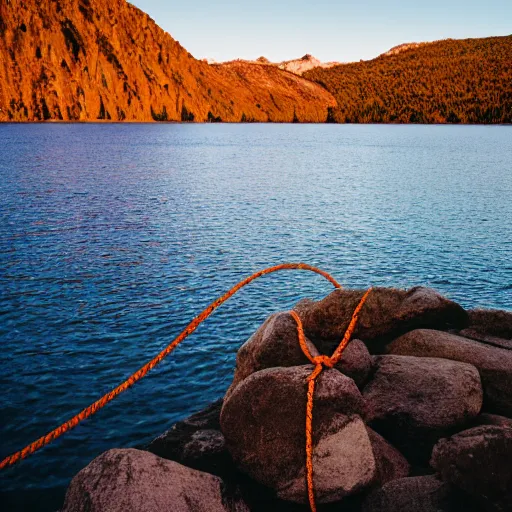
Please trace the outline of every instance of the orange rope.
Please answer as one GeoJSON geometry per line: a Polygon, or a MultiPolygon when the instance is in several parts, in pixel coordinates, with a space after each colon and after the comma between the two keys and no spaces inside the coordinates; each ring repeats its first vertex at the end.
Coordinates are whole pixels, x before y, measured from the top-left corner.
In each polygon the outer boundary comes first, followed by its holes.
{"type": "Polygon", "coordinates": [[[302,322],[300,318],[294,310],[289,312],[296,322],[299,342],[304,355],[316,366],[307,379],[308,383],[306,414],[306,479],[308,496],[310,507],[313,512],[317,512],[314,493],[313,470],[313,443],[312,439],[313,427],[313,402],[316,379],[322,371],[324,366],[331,368],[340,360],[344,349],[345,349],[354,331],[361,310],[371,290],[371,288],[366,291],[355,309],[348,327],[343,338],[331,357],[323,355],[313,357],[308,349],[305,338],[302,322]]]}
{"type": "MultiPolygon", "coordinates": [[[[264,275],[281,270],[290,269],[306,270],[314,272],[324,277],[337,288],[342,287],[329,274],[315,267],[302,263],[289,263],[271,267],[255,273],[239,283],[211,304],[190,322],[188,326],[162,351],[120,385],[86,408],[66,422],[46,435],[38,439],[23,449],[5,458],[0,464],[0,470],[12,465],[45,446],[95,413],[113,399],[141,379],[170,353],[222,304],[235,294],[240,289],[254,280],[264,275]]],[[[342,353],[350,340],[356,325],[360,311],[371,291],[371,287],[364,295],[356,308],[343,338],[339,345],[331,357],[323,355],[313,357],[307,346],[302,323],[297,313],[293,310],[289,312],[296,322],[299,342],[304,355],[316,366],[308,378],[308,383],[306,417],[306,473],[308,497],[312,512],[317,512],[314,495],[312,454],[313,450],[312,434],[313,430],[313,401],[316,378],[320,375],[324,366],[331,368],[341,359],[342,353]]]]}
{"type": "Polygon", "coordinates": [[[239,283],[207,307],[204,311],[194,318],[186,328],[163,350],[155,357],[131,376],[127,380],[54,430],[40,438],[21,450],[5,458],[0,464],[0,470],[17,462],[45,446],[69,430],[75,427],[78,423],[94,414],[108,403],[143,377],[169,354],[187,337],[194,332],[201,323],[212,314],[214,310],[236,293],[240,289],[254,280],[264,275],[281,270],[294,269],[311,271],[321,275],[333,284],[337,288],[341,287],[329,274],[315,267],[302,263],[288,263],[271,267],[255,273],[239,283]]]}

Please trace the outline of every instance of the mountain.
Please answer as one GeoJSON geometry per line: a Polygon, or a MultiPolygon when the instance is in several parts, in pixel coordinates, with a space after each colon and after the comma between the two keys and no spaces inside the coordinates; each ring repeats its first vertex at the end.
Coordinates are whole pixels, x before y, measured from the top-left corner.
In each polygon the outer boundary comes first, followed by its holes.
{"type": "MultiPolygon", "coordinates": [[[[257,64],[267,66],[273,66],[285,71],[287,71],[296,75],[301,76],[307,71],[318,67],[325,68],[329,68],[341,64],[338,62],[330,62],[324,63],[309,54],[305,54],[302,58],[279,62],[272,62],[263,56],[262,56],[255,60],[245,60],[239,59],[223,63],[221,64],[230,65],[236,63],[257,64]]],[[[208,62],[217,64],[213,61],[207,60],[208,62]]]]}
{"type": "Polygon", "coordinates": [[[426,44],[413,43],[395,48],[373,60],[341,65],[326,69],[317,68],[305,73],[304,77],[319,83],[332,93],[338,102],[338,106],[330,110],[329,120],[333,122],[369,123],[373,122],[418,123],[512,123],[512,36],[476,39],[454,40],[449,39],[426,44]]]}
{"type": "Polygon", "coordinates": [[[381,55],[383,56],[387,56],[396,55],[402,52],[410,49],[414,49],[429,43],[421,42],[423,43],[410,42],[412,43],[403,43],[399,45],[393,47],[389,50],[386,52],[381,55]]]}
{"type": "Polygon", "coordinates": [[[254,62],[239,60],[216,65],[196,59],[147,15],[124,0],[0,0],[0,121],[32,121],[53,120],[76,121],[224,121],[325,122],[464,123],[512,123],[512,36],[402,44],[373,60],[346,64],[322,63],[310,55],[294,60],[272,63],[263,57],[254,62]]]}
{"type": "Polygon", "coordinates": [[[0,121],[35,121],[44,120],[89,121],[103,120],[120,121],[227,121],[324,122],[329,108],[336,105],[334,98],[320,86],[274,67],[247,63],[212,65],[196,59],[147,15],[124,0],[0,0],[0,121]]]}
{"type": "Polygon", "coordinates": [[[337,65],[342,64],[338,62],[330,62],[324,63],[320,61],[311,55],[307,54],[299,59],[284,61],[276,65],[279,67],[279,68],[302,76],[305,72],[318,67],[323,68],[330,68],[337,65]]]}

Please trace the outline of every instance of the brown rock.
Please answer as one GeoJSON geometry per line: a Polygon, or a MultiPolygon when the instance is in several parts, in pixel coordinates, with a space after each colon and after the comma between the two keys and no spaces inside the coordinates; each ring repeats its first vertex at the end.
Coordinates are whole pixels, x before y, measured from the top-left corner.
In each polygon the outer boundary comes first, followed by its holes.
{"type": "Polygon", "coordinates": [[[443,480],[451,483],[471,495],[481,500],[487,510],[504,511],[512,510],[512,429],[507,427],[491,426],[481,426],[461,432],[448,439],[442,439],[435,447],[432,454],[431,464],[440,474],[443,480]]]}
{"type": "Polygon", "coordinates": [[[226,121],[325,122],[329,108],[337,105],[333,96],[319,85],[271,66],[239,62],[221,65],[212,65],[196,59],[147,15],[124,0],[74,0],[46,1],[0,1],[0,121],[41,121],[45,120],[84,121],[226,121]]]}
{"type": "Polygon", "coordinates": [[[381,436],[370,428],[368,426],[367,429],[377,466],[377,479],[376,484],[380,487],[390,481],[407,477],[410,471],[410,465],[403,455],[394,447],[381,436]]]}
{"type": "MultiPolygon", "coordinates": [[[[275,367],[287,367],[308,364],[309,361],[301,350],[297,333],[297,324],[291,315],[285,311],[271,315],[239,350],[237,354],[236,367],[233,382],[226,394],[226,398],[239,383],[253,373],[263,369],[275,367]]],[[[306,338],[310,353],[314,356],[319,355],[317,348],[306,338]]]]}
{"type": "Polygon", "coordinates": [[[373,358],[370,354],[365,344],[360,340],[354,339],[349,342],[343,353],[342,358],[335,368],[345,375],[353,379],[357,386],[361,389],[367,381],[370,374],[373,368],[373,358]]]}
{"type": "Polygon", "coordinates": [[[363,505],[363,512],[469,512],[476,509],[465,503],[456,495],[452,491],[450,486],[432,476],[419,476],[394,480],[386,484],[380,489],[373,492],[368,496],[363,505]]]}
{"type": "Polygon", "coordinates": [[[472,425],[476,427],[477,426],[490,425],[508,427],[512,428],[512,419],[503,416],[486,413],[483,413],[476,417],[472,425]]]}
{"type": "Polygon", "coordinates": [[[473,365],[441,359],[388,355],[376,357],[377,370],[372,381],[364,388],[363,395],[370,405],[372,413],[370,421],[380,420],[404,414],[412,424],[429,428],[445,428],[459,425],[479,414],[482,403],[482,391],[477,370],[473,365]]]}
{"type": "Polygon", "coordinates": [[[460,336],[501,348],[512,350],[512,340],[500,338],[493,336],[474,328],[467,328],[457,332],[460,336]]]}
{"type": "MultiPolygon", "coordinates": [[[[444,298],[432,289],[417,287],[407,291],[388,288],[374,288],[362,309],[353,337],[368,342],[378,339],[383,342],[410,330],[420,327],[447,328],[454,327],[464,328],[467,322],[467,314],[459,305],[444,298]]],[[[331,353],[344,335],[354,311],[365,291],[337,289],[324,299],[309,306],[301,306],[298,310],[304,325],[305,332],[322,353],[331,353]]]]}
{"type": "Polygon", "coordinates": [[[203,458],[207,454],[214,454],[225,453],[225,441],[221,432],[216,430],[199,430],[191,435],[191,440],[185,444],[183,454],[185,459],[190,459],[203,458]]]}
{"type": "MultiPolygon", "coordinates": [[[[297,324],[291,315],[285,311],[270,316],[264,323],[238,351],[235,372],[233,382],[227,392],[226,397],[234,390],[239,383],[253,373],[267,368],[278,367],[288,367],[308,364],[309,361],[301,350],[297,333],[297,324]]],[[[343,353],[343,357],[336,367],[340,371],[354,380],[358,386],[362,386],[366,381],[373,364],[372,358],[363,342],[359,340],[352,340],[348,345],[343,353]]],[[[314,356],[320,355],[317,349],[307,337],[306,340],[310,353],[314,356]]]]}
{"type": "Polygon", "coordinates": [[[187,468],[175,462],[165,460],[148,452],[131,449],[114,449],[106,452],[95,459],[74,477],[67,491],[64,506],[61,512],[157,512],[167,510],[175,512],[248,512],[248,508],[242,500],[236,496],[228,496],[224,494],[222,482],[218,477],[187,468]]]}
{"type": "Polygon", "coordinates": [[[363,396],[367,400],[370,413],[370,424],[387,439],[400,448],[403,453],[414,460],[420,460],[428,457],[433,444],[447,432],[464,426],[479,413],[482,405],[482,390],[478,371],[471,365],[442,359],[399,356],[392,355],[376,357],[377,369],[372,381],[363,389],[363,396]]]}
{"type": "MultiPolygon", "coordinates": [[[[312,365],[298,367],[265,369],[252,374],[239,384],[224,402],[221,414],[221,426],[230,452],[237,466],[249,476],[262,484],[275,490],[279,498],[300,503],[307,503],[305,479],[305,419],[307,378],[313,369],[312,365]]],[[[336,370],[323,370],[318,379],[315,392],[313,429],[315,488],[318,503],[328,503],[355,493],[371,484],[376,477],[376,466],[371,444],[364,424],[360,416],[366,414],[364,401],[353,381],[336,370]]]]}
{"type": "Polygon", "coordinates": [[[512,340],[512,312],[490,309],[474,309],[469,311],[468,311],[470,323],[469,327],[484,334],[508,340],[512,340]]]}
{"type": "Polygon", "coordinates": [[[174,425],[167,431],[152,441],[146,448],[150,452],[160,457],[178,462],[188,467],[223,477],[230,477],[235,469],[233,462],[226,447],[224,437],[220,430],[220,413],[223,401],[219,399],[205,409],[174,425]]]}
{"type": "Polygon", "coordinates": [[[179,422],[172,427],[172,430],[191,430],[195,431],[199,429],[213,429],[220,430],[220,414],[223,402],[222,398],[213,402],[202,410],[193,414],[184,420],[179,422]]]}
{"type": "Polygon", "coordinates": [[[488,411],[512,417],[512,352],[508,350],[494,347],[451,334],[432,330],[421,329],[410,332],[399,338],[388,346],[388,352],[392,354],[410,355],[420,357],[439,357],[468,363],[474,365],[479,371],[482,381],[484,392],[484,406],[488,411]]]}

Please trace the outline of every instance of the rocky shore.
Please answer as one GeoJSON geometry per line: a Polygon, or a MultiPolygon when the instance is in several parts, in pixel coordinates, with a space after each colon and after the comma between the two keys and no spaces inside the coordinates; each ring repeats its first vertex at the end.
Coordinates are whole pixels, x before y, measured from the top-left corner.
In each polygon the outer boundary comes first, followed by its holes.
{"type": "MultiPolygon", "coordinates": [[[[313,458],[315,493],[318,510],[373,512],[450,512],[483,511],[502,512],[512,510],[512,313],[493,310],[466,310],[430,289],[419,287],[408,290],[374,288],[362,311],[354,336],[336,367],[324,370],[318,378],[314,401],[313,430],[313,458]]],[[[66,495],[63,512],[143,512],[168,510],[177,512],[308,511],[305,472],[305,434],[306,380],[313,368],[300,349],[295,321],[288,312],[272,314],[238,351],[234,380],[223,399],[174,426],[143,449],[114,449],[103,453],[73,478],[66,495]]],[[[303,300],[295,308],[302,321],[311,353],[330,355],[344,334],[353,311],[365,291],[339,289],[318,302],[303,300]]]]}

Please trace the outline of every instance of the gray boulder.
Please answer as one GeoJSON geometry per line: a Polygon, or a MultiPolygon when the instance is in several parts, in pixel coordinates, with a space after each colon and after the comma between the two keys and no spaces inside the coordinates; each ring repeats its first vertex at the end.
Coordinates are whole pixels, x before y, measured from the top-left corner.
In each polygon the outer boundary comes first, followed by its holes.
{"type": "Polygon", "coordinates": [[[223,477],[230,476],[234,469],[234,465],[227,449],[223,435],[220,430],[220,413],[223,401],[219,399],[205,409],[174,425],[167,431],[155,439],[145,449],[160,457],[178,462],[188,467],[223,477]]]}
{"type": "MultiPolygon", "coordinates": [[[[292,316],[286,312],[280,312],[270,316],[240,348],[237,354],[236,367],[233,382],[226,394],[227,398],[235,387],[242,381],[250,375],[263,369],[275,367],[288,367],[308,364],[309,361],[302,351],[298,340],[297,325],[292,316]]],[[[317,349],[307,337],[306,340],[310,353],[314,356],[320,355],[317,349]]]]}
{"type": "Polygon", "coordinates": [[[437,479],[433,476],[421,476],[398,479],[391,481],[369,495],[363,503],[363,512],[469,512],[478,510],[461,497],[454,493],[449,485],[437,479]]]}
{"type": "Polygon", "coordinates": [[[490,335],[473,328],[466,328],[454,334],[490,345],[501,348],[512,350],[512,340],[508,340],[490,335]]]}
{"type": "Polygon", "coordinates": [[[469,316],[469,327],[481,333],[491,336],[508,340],[512,340],[512,312],[493,309],[473,309],[468,312],[469,316]]]}
{"type": "MultiPolygon", "coordinates": [[[[367,342],[378,340],[385,342],[410,330],[422,327],[442,329],[453,328],[464,328],[468,321],[467,313],[457,304],[443,297],[431,288],[417,287],[407,291],[390,288],[374,288],[363,307],[353,336],[367,342]]],[[[345,333],[354,310],[365,292],[364,290],[337,289],[321,301],[301,305],[298,312],[302,319],[306,335],[314,342],[322,353],[330,354],[345,333]]]]}
{"type": "Polygon", "coordinates": [[[451,334],[433,330],[421,329],[407,333],[390,344],[387,349],[390,354],[407,355],[421,357],[438,357],[472,364],[478,369],[481,376],[484,392],[484,407],[490,412],[512,417],[512,351],[494,347],[451,334]]]}
{"type": "MultiPolygon", "coordinates": [[[[226,394],[227,398],[238,384],[250,375],[263,369],[275,367],[290,367],[308,364],[308,360],[301,350],[297,333],[297,324],[290,314],[286,312],[272,314],[239,350],[237,354],[236,367],[233,381],[226,394]]],[[[372,368],[373,360],[365,344],[360,340],[351,340],[343,353],[343,357],[336,366],[339,371],[354,379],[359,388],[366,382],[372,368]]],[[[312,356],[316,356],[320,353],[312,342],[306,338],[309,350],[312,356]]],[[[324,355],[332,355],[332,350],[324,355]]]]}
{"type": "Polygon", "coordinates": [[[165,460],[149,452],[132,449],[114,449],[106,452],[95,459],[74,477],[67,491],[64,506],[61,512],[160,512],[166,510],[177,512],[248,512],[248,508],[238,495],[226,495],[221,478],[188,468],[172,461],[165,460]]]}
{"type": "Polygon", "coordinates": [[[432,455],[431,464],[438,472],[443,480],[452,484],[478,499],[487,510],[499,512],[512,510],[512,428],[496,426],[480,426],[459,433],[447,439],[442,439],[434,448],[432,455]]]}
{"type": "Polygon", "coordinates": [[[357,339],[352,339],[343,352],[341,359],[335,368],[345,375],[353,379],[360,390],[363,386],[364,387],[373,368],[373,358],[370,354],[364,342],[357,339]]]}
{"type": "Polygon", "coordinates": [[[394,447],[381,436],[370,428],[368,426],[367,429],[377,466],[377,475],[376,484],[380,487],[389,481],[404,478],[408,476],[410,471],[410,465],[403,455],[394,447]]]}
{"type": "Polygon", "coordinates": [[[479,414],[482,404],[482,389],[478,372],[473,365],[436,358],[421,358],[406,356],[387,355],[375,357],[377,368],[372,381],[363,389],[363,395],[368,404],[370,425],[399,448],[409,458],[419,461],[429,456],[432,446],[438,439],[454,429],[464,427],[473,418],[479,414]]]}
{"type": "MultiPolygon", "coordinates": [[[[279,498],[299,503],[308,503],[305,479],[305,422],[307,379],[314,367],[307,365],[298,367],[265,369],[252,374],[240,383],[225,400],[221,414],[221,427],[229,450],[238,468],[258,482],[274,490],[279,498]]],[[[318,503],[334,502],[370,486],[378,474],[370,440],[362,418],[366,413],[365,403],[353,380],[334,369],[324,370],[318,378],[315,393],[313,420],[313,457],[316,499],[318,503]]]]}

